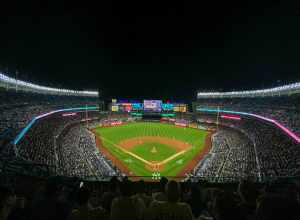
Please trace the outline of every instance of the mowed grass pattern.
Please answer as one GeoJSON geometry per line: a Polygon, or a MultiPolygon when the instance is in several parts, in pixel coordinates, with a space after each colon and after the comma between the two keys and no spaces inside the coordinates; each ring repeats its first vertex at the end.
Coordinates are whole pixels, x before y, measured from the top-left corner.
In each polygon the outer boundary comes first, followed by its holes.
{"type": "Polygon", "coordinates": [[[162,161],[168,158],[176,153],[176,150],[173,148],[169,146],[159,143],[154,143],[148,142],[140,145],[138,145],[131,149],[131,152],[135,153],[137,155],[148,161],[162,161]]]}
{"type": "MultiPolygon", "coordinates": [[[[189,161],[193,158],[203,149],[205,140],[207,133],[206,131],[190,128],[175,127],[174,125],[157,123],[145,122],[137,122],[120,126],[112,127],[100,127],[96,129],[96,133],[100,136],[104,145],[114,156],[123,161],[127,165],[128,169],[132,171],[134,175],[143,176],[151,176],[153,172],[148,170],[143,162],[124,152],[116,146],[119,142],[127,139],[140,137],[145,136],[158,136],[163,137],[174,138],[181,141],[188,143],[193,147],[185,153],[177,157],[165,164],[164,168],[161,172],[161,175],[166,176],[177,176],[177,175],[189,161]]],[[[143,158],[148,157],[149,152],[145,152],[143,158]]]]}

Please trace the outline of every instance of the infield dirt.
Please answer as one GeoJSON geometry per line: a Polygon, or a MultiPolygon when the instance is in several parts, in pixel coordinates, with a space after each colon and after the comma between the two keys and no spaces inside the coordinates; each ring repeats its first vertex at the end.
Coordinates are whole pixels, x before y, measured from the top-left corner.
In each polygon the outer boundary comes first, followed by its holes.
{"type": "Polygon", "coordinates": [[[127,139],[118,143],[118,145],[127,150],[129,150],[138,145],[140,145],[149,142],[156,143],[160,143],[171,147],[177,150],[177,152],[184,150],[186,150],[192,147],[189,143],[185,143],[185,142],[170,138],[153,136],[145,136],[143,137],[142,137],[127,139]]]}

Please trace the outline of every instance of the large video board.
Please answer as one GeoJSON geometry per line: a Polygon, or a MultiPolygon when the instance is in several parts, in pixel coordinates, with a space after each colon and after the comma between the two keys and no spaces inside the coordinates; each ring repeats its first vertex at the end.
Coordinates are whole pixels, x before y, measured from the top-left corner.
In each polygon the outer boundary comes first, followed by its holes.
{"type": "Polygon", "coordinates": [[[116,112],[120,111],[119,110],[119,106],[117,105],[112,105],[111,107],[111,111],[116,112]]]}
{"type": "Polygon", "coordinates": [[[162,100],[145,100],[141,101],[135,100],[134,101],[128,100],[119,100],[113,99],[112,103],[111,104],[111,111],[116,112],[139,112],[143,111],[148,112],[160,112],[165,113],[180,112],[184,113],[188,111],[188,107],[187,104],[179,103],[172,103],[168,101],[164,104],[162,100]]]}
{"type": "Polygon", "coordinates": [[[132,103],[132,110],[139,111],[139,110],[143,110],[144,108],[143,103],[132,103]]]}
{"type": "Polygon", "coordinates": [[[172,103],[163,103],[162,106],[162,110],[165,111],[173,111],[174,109],[174,104],[172,103]]]}
{"type": "Polygon", "coordinates": [[[144,111],[148,111],[159,112],[162,110],[162,100],[144,100],[144,111]]]}
{"type": "Polygon", "coordinates": [[[187,112],[187,105],[185,104],[175,104],[174,107],[173,111],[176,112],[187,112]]]}

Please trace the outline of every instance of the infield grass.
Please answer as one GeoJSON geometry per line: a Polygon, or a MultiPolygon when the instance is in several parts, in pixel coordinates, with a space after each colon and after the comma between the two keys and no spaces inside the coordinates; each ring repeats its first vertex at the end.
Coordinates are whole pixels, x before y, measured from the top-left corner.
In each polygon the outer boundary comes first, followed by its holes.
{"type": "Polygon", "coordinates": [[[131,152],[132,152],[148,161],[162,161],[168,158],[176,153],[176,150],[173,148],[169,146],[160,143],[156,143],[148,142],[140,145],[136,145],[133,149],[132,147],[131,152]]]}

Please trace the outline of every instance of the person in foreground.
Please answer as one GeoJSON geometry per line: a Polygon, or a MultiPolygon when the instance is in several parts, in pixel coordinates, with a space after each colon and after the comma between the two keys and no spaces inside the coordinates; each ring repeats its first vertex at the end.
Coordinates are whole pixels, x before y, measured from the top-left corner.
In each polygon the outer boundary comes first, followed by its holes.
{"type": "Polygon", "coordinates": [[[166,191],[167,201],[153,201],[151,204],[150,208],[151,212],[148,213],[152,213],[149,215],[147,219],[156,220],[192,220],[193,218],[192,212],[190,206],[186,203],[180,202],[179,200],[181,192],[180,187],[180,185],[175,181],[169,181],[166,186],[165,193],[166,191]]]}
{"type": "Polygon", "coordinates": [[[94,220],[101,219],[105,220],[110,218],[109,217],[101,207],[97,208],[94,209],[90,207],[89,203],[90,193],[87,189],[83,188],[79,190],[77,198],[77,202],[79,207],[72,212],[69,218],[69,220],[94,220]]]}

